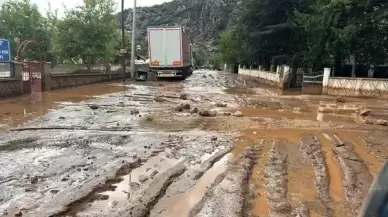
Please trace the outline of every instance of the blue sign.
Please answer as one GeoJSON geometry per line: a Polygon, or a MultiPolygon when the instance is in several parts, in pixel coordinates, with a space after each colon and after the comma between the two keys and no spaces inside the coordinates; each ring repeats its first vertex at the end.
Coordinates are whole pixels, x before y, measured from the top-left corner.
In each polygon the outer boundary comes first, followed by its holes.
{"type": "Polygon", "coordinates": [[[10,42],[8,40],[0,39],[0,62],[10,62],[11,60],[11,49],[10,42]]]}

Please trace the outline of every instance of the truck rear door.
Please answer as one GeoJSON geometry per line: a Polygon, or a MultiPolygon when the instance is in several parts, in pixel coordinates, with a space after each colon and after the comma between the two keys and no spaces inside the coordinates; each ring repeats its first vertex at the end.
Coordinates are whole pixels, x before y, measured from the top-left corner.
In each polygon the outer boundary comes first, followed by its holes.
{"type": "Polygon", "coordinates": [[[181,29],[166,29],[165,35],[166,53],[166,62],[167,66],[182,66],[181,51],[181,29]]]}
{"type": "Polygon", "coordinates": [[[181,29],[177,28],[150,28],[148,32],[149,34],[150,63],[151,67],[173,67],[182,66],[183,63],[181,57],[181,29]]]}

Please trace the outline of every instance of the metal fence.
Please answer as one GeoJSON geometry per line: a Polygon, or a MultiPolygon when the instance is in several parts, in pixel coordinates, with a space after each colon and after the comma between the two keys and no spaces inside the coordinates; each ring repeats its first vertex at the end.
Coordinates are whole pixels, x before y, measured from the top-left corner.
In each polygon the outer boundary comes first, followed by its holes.
{"type": "Polygon", "coordinates": [[[321,94],[322,92],[323,75],[323,71],[319,71],[317,72],[308,72],[303,73],[302,84],[302,92],[304,93],[317,94],[321,94]]]}

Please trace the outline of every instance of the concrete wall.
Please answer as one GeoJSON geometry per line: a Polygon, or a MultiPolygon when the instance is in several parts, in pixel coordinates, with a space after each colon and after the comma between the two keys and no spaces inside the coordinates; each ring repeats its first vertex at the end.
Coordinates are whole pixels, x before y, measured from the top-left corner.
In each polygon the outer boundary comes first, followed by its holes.
{"type": "MultiPolygon", "coordinates": [[[[57,68],[51,68],[50,64],[45,64],[44,90],[51,90],[70,87],[77,86],[122,79],[124,76],[120,66],[113,65],[108,68],[103,67],[99,66],[92,67],[93,72],[89,73],[76,73],[87,69],[85,65],[61,65],[57,68]],[[66,67],[70,67],[67,70],[66,67]]],[[[28,93],[29,91],[23,89],[23,82],[22,75],[23,77],[22,67],[22,63],[14,63],[14,68],[15,76],[11,78],[0,78],[0,98],[3,97],[17,96],[24,93],[28,93]]],[[[126,71],[128,79],[131,75],[129,66],[126,71]]],[[[138,68],[146,68],[145,64],[139,64],[138,68]]]]}
{"type": "Polygon", "coordinates": [[[279,87],[283,88],[284,84],[288,81],[289,73],[289,66],[285,65],[284,65],[277,67],[276,72],[270,72],[257,69],[251,69],[239,68],[239,70],[238,74],[240,75],[253,77],[263,83],[275,86],[279,86],[279,87]]]}
{"type": "Polygon", "coordinates": [[[388,79],[364,78],[337,77],[329,77],[327,85],[324,89],[324,93],[327,93],[328,95],[351,96],[373,97],[388,98],[388,79]]]}

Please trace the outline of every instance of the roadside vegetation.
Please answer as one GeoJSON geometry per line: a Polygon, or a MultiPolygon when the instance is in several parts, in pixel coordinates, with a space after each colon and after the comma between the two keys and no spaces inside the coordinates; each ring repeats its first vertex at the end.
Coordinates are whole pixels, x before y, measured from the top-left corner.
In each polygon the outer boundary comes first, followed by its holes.
{"type": "MultiPolygon", "coordinates": [[[[71,9],[67,9],[63,17],[59,17],[55,11],[49,9],[47,13],[43,14],[39,11],[37,6],[28,0],[6,0],[0,6],[0,38],[11,40],[13,54],[15,54],[21,42],[33,39],[39,43],[43,52],[44,59],[49,62],[68,63],[79,63],[88,64],[114,62],[118,61],[121,38],[120,31],[116,19],[114,2],[111,0],[84,0],[80,6],[71,9]]],[[[34,60],[38,59],[39,51],[32,46],[27,52],[26,58],[34,60]]],[[[126,47],[130,47],[130,36],[127,32],[126,37],[126,47]]]]}
{"type": "Polygon", "coordinates": [[[224,61],[230,63],[239,63],[245,65],[256,66],[260,65],[269,70],[271,65],[288,64],[295,70],[299,68],[311,68],[315,70],[320,70],[326,66],[334,66],[336,73],[341,73],[342,67],[346,64],[351,66],[353,76],[358,65],[368,66],[386,65],[388,61],[388,3],[384,0],[284,0],[277,1],[259,0],[242,0],[239,5],[240,15],[231,25],[228,31],[221,34],[221,55],[224,61]]]}

